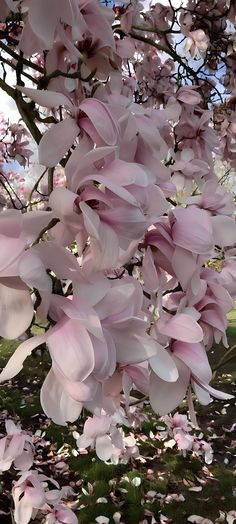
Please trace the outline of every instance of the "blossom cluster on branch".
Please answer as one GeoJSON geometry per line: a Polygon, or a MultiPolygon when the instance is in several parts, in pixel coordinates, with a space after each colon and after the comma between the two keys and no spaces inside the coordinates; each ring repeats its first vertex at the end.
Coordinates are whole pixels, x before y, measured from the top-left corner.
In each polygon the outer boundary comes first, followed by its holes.
{"type": "Polygon", "coordinates": [[[222,341],[227,348],[227,316],[236,297],[236,233],[234,197],[220,182],[214,169],[215,158],[220,158],[232,167],[235,162],[235,107],[229,105],[228,94],[234,95],[235,76],[231,75],[235,58],[234,46],[228,50],[228,42],[234,38],[232,27],[235,20],[235,2],[189,0],[185,7],[164,6],[158,2],[145,11],[138,1],[118,3],[111,9],[94,0],[0,0],[0,46],[3,75],[0,86],[15,102],[26,129],[10,126],[7,131],[15,139],[8,145],[2,138],[3,163],[13,157],[24,163],[30,156],[29,133],[38,145],[38,160],[48,177],[44,197],[39,207],[32,206],[32,193],[39,190],[42,174],[34,186],[29,199],[16,206],[6,192],[0,215],[0,335],[7,339],[25,338],[0,374],[0,381],[12,379],[22,368],[25,360],[35,348],[46,344],[52,364],[41,389],[41,403],[45,412],[55,423],[63,425],[77,420],[84,407],[92,416],[86,422],[79,444],[94,445],[102,460],[135,453],[134,445],[123,441],[115,425],[129,422],[135,389],[150,398],[150,404],[157,414],[164,415],[172,411],[187,397],[191,414],[194,421],[192,391],[203,405],[211,402],[213,397],[226,400],[231,396],[215,390],[210,384],[212,374],[207,354],[213,344],[222,341]],[[15,72],[15,88],[7,82],[8,67],[15,72]],[[55,183],[58,165],[63,173],[60,184],[55,183]],[[42,335],[33,335],[35,322],[41,326],[42,335]]]}

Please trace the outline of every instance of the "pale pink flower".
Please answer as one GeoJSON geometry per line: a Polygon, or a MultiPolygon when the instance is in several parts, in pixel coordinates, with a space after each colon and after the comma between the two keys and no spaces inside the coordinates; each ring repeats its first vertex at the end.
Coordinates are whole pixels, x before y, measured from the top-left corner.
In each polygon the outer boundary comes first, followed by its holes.
{"type": "Polygon", "coordinates": [[[60,106],[64,106],[68,112],[68,117],[57,124],[53,124],[50,128],[43,136],[39,145],[39,162],[43,165],[50,167],[56,166],[74,143],[79,134],[86,134],[99,146],[107,145],[113,146],[117,144],[119,129],[118,124],[113,115],[109,105],[104,103],[99,100],[94,98],[83,99],[80,104],[73,104],[70,98],[61,93],[52,91],[42,91],[18,86],[18,89],[27,96],[43,107],[51,108],[60,106]]]}
{"type": "Polygon", "coordinates": [[[45,524],[78,524],[78,520],[74,512],[64,504],[57,504],[52,508],[48,507],[48,512],[45,517],[45,524]]]}
{"type": "Polygon", "coordinates": [[[209,45],[209,39],[205,32],[201,29],[197,29],[199,30],[191,31],[188,33],[188,37],[186,41],[185,47],[185,51],[190,53],[192,57],[195,55],[197,49],[203,55],[206,51],[209,45]]]}
{"type": "Polygon", "coordinates": [[[16,426],[12,420],[7,420],[5,423],[7,435],[0,440],[0,471],[4,471],[9,470],[13,462],[15,468],[24,471],[30,469],[33,463],[33,451],[34,449],[32,439],[30,436],[22,432],[22,430],[16,426]]]}
{"type": "Polygon", "coordinates": [[[228,191],[222,186],[219,186],[218,181],[216,178],[206,181],[202,188],[202,192],[201,194],[182,199],[184,203],[196,205],[201,208],[210,211],[214,215],[227,215],[232,216],[235,210],[233,201],[232,194],[228,191]]]}
{"type": "Polygon", "coordinates": [[[112,418],[107,415],[102,415],[100,416],[93,416],[93,418],[89,417],[86,421],[84,425],[83,434],[78,438],[77,443],[78,448],[85,448],[89,446],[95,447],[96,453],[101,460],[106,461],[110,459],[112,455],[112,442],[111,437],[107,434],[110,433],[112,422],[112,418]]]}
{"type": "Polygon", "coordinates": [[[30,325],[33,315],[33,303],[30,294],[30,290],[20,277],[20,262],[27,246],[32,240],[36,238],[43,226],[48,223],[51,217],[51,213],[37,212],[33,215],[29,214],[23,214],[19,211],[13,210],[8,210],[0,213],[0,227],[1,245],[2,247],[0,261],[0,292],[1,298],[0,333],[3,338],[13,339],[23,334],[30,325]]]}
{"type": "MultiPolygon", "coordinates": [[[[19,480],[15,481],[12,490],[12,494],[15,506],[14,517],[16,524],[28,524],[31,518],[35,518],[39,509],[43,509],[43,508],[47,501],[45,487],[47,486],[46,482],[51,479],[42,474],[39,474],[38,471],[31,470],[22,474],[19,480]]],[[[58,487],[59,487],[56,481],[51,481],[58,487]]]]}

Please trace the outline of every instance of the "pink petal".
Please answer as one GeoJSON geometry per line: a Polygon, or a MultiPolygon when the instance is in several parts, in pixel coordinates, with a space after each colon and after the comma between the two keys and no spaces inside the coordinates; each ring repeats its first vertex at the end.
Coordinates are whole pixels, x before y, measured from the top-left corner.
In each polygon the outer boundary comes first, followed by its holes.
{"type": "Polygon", "coordinates": [[[178,279],[183,289],[186,290],[189,285],[191,279],[197,267],[196,258],[191,252],[178,246],[176,246],[172,259],[172,266],[176,276],[178,279]]]}
{"type": "Polygon", "coordinates": [[[58,10],[58,4],[57,0],[51,0],[49,5],[47,0],[40,0],[40,2],[31,1],[29,11],[29,22],[31,27],[33,31],[44,43],[47,49],[51,48],[53,44],[56,26],[59,21],[60,17],[60,10],[58,10]],[[44,15],[47,13],[47,16],[44,15]]]}
{"type": "Polygon", "coordinates": [[[68,250],[55,242],[51,241],[42,242],[33,248],[34,252],[36,252],[42,261],[44,265],[44,267],[49,268],[54,271],[58,278],[63,279],[77,280],[81,279],[81,271],[78,264],[77,258],[68,250]]]}
{"type": "Polygon", "coordinates": [[[213,239],[212,225],[211,218],[207,211],[198,208],[194,206],[189,206],[186,208],[177,207],[172,213],[174,217],[174,222],[172,228],[173,241],[177,245],[193,253],[202,254],[208,254],[212,249],[214,244],[213,239]]]}
{"type": "Polygon", "coordinates": [[[25,248],[25,241],[19,238],[11,238],[7,236],[0,234],[1,251],[0,252],[0,270],[1,276],[16,276],[16,269],[12,274],[10,266],[20,257],[25,248]],[[4,275],[3,274],[4,271],[4,275]]]}
{"type": "Polygon", "coordinates": [[[21,501],[15,501],[15,506],[14,517],[16,524],[27,524],[30,522],[32,515],[33,508],[30,499],[24,495],[23,496],[20,500],[21,501]]]}
{"type": "Polygon", "coordinates": [[[21,238],[26,240],[28,244],[29,243],[33,243],[35,239],[36,240],[42,229],[48,225],[50,221],[54,216],[52,212],[48,211],[38,210],[34,210],[34,213],[23,213],[22,218],[21,238]]]}
{"type": "Polygon", "coordinates": [[[3,369],[0,375],[0,381],[2,382],[6,380],[10,380],[20,372],[23,367],[23,364],[25,360],[37,346],[44,343],[46,339],[46,335],[41,335],[43,336],[38,336],[32,337],[28,339],[18,346],[14,353],[11,357],[6,365],[3,369]]]}
{"type": "Polygon", "coordinates": [[[56,514],[56,518],[58,523],[63,524],[78,524],[78,520],[74,512],[69,508],[61,504],[59,505],[54,507],[54,510],[56,514]]]}
{"type": "Polygon", "coordinates": [[[137,163],[131,162],[126,162],[120,159],[116,159],[111,162],[103,171],[103,176],[108,176],[111,181],[122,186],[128,186],[133,184],[137,184],[138,186],[145,187],[149,185],[150,183],[155,181],[155,177],[150,173],[145,170],[143,166],[137,163]]]}
{"type": "Polygon", "coordinates": [[[140,365],[129,365],[125,367],[125,375],[127,375],[131,378],[137,389],[138,389],[146,395],[149,394],[149,371],[147,367],[144,367],[145,363],[141,363],[140,365]]]}
{"type": "Polygon", "coordinates": [[[201,343],[190,344],[182,342],[174,342],[172,349],[175,355],[181,360],[191,369],[192,373],[200,379],[206,381],[204,382],[208,382],[212,379],[212,374],[211,370],[205,349],[201,343]]]}
{"type": "Polygon", "coordinates": [[[154,262],[151,248],[148,246],[146,250],[145,255],[143,260],[142,271],[142,275],[144,282],[144,286],[146,290],[152,293],[155,293],[158,289],[160,284],[156,268],[154,262]]]}
{"type": "Polygon", "coordinates": [[[195,382],[194,377],[192,377],[191,383],[193,390],[196,395],[199,402],[203,405],[207,405],[212,402],[213,402],[213,400],[207,391],[201,387],[198,383],[195,382]]]}
{"type": "Polygon", "coordinates": [[[84,151],[83,144],[83,138],[79,144],[74,150],[71,155],[66,165],[65,171],[69,186],[71,190],[76,191],[78,187],[81,178],[85,176],[86,172],[90,169],[96,170],[95,165],[97,161],[102,160],[116,151],[117,146],[111,146],[97,147],[93,149],[84,151]]]}
{"type": "Polygon", "coordinates": [[[80,202],[79,206],[83,214],[83,217],[86,229],[89,235],[90,235],[98,240],[100,239],[100,230],[99,232],[100,220],[98,214],[89,207],[85,202],[80,202]]]}
{"type": "Polygon", "coordinates": [[[105,436],[100,436],[96,438],[96,453],[98,457],[99,458],[103,461],[106,461],[110,459],[112,454],[112,443],[110,437],[107,435],[103,435],[105,436]]]}
{"type": "MultiPolygon", "coordinates": [[[[128,306],[132,306],[132,302],[138,297],[134,297],[136,289],[132,282],[123,283],[122,280],[122,284],[116,285],[110,288],[107,292],[105,296],[102,300],[96,307],[100,319],[103,320],[107,318],[112,317],[112,321],[119,320],[119,315],[123,313],[122,317],[127,316],[125,313],[128,306]]],[[[131,311],[133,312],[133,308],[131,307],[131,311]]],[[[128,316],[131,316],[129,311],[128,316]]],[[[143,297],[140,299],[143,300],[143,297]]]]}
{"type": "Polygon", "coordinates": [[[41,391],[41,401],[42,407],[47,416],[51,418],[57,424],[62,425],[66,425],[66,422],[74,422],[79,416],[81,412],[82,408],[82,404],[74,400],[66,394],[62,387],[58,381],[52,369],[51,369],[48,374],[43,384],[41,391]]]}
{"type": "Polygon", "coordinates": [[[159,346],[156,341],[146,334],[147,323],[143,320],[138,318],[131,318],[116,323],[108,329],[114,340],[117,353],[117,362],[125,364],[132,364],[142,362],[157,354],[158,348],[159,346]]]}
{"type": "Polygon", "coordinates": [[[92,123],[96,130],[98,134],[106,144],[112,146],[116,145],[118,138],[118,127],[107,105],[100,101],[93,98],[83,100],[80,105],[80,110],[84,112],[88,117],[92,123]]]}
{"type": "Polygon", "coordinates": [[[236,244],[236,221],[230,217],[226,216],[217,215],[212,217],[213,231],[214,240],[216,245],[223,246],[230,246],[236,244]]]}
{"type": "Polygon", "coordinates": [[[88,181],[96,181],[103,185],[113,193],[125,201],[132,205],[137,206],[138,206],[138,203],[136,199],[128,190],[121,186],[117,182],[116,184],[107,177],[102,175],[94,174],[95,175],[90,175],[85,177],[81,180],[80,185],[81,186],[88,181]]]}
{"type": "Polygon", "coordinates": [[[51,356],[53,361],[53,365],[57,367],[60,373],[70,380],[81,382],[87,378],[93,370],[95,361],[94,360],[94,350],[88,332],[80,321],[68,319],[67,318],[62,320],[48,332],[48,344],[51,356]]]}
{"type": "Polygon", "coordinates": [[[81,321],[88,331],[96,337],[103,342],[104,338],[101,323],[96,311],[92,308],[88,302],[84,300],[79,297],[74,297],[73,300],[69,300],[62,306],[62,310],[65,312],[68,317],[72,319],[81,321]]]}
{"type": "Polygon", "coordinates": [[[189,315],[182,313],[178,313],[173,316],[168,316],[168,318],[163,315],[157,322],[157,327],[158,331],[162,334],[183,342],[187,342],[192,343],[200,342],[203,338],[203,333],[202,329],[196,321],[196,320],[189,315]]]}
{"type": "Polygon", "coordinates": [[[182,401],[186,393],[189,382],[190,376],[190,372],[188,367],[182,362],[178,358],[174,358],[179,373],[179,377],[176,382],[168,382],[164,381],[157,376],[154,372],[151,372],[150,379],[150,402],[151,406],[156,413],[162,416],[167,414],[177,407],[182,401]]]}
{"type": "Polygon", "coordinates": [[[178,370],[174,361],[169,353],[157,343],[157,349],[156,347],[157,354],[149,359],[149,363],[152,369],[156,374],[159,378],[168,382],[174,382],[178,379],[179,373],[178,375],[178,370]]]}
{"type": "Polygon", "coordinates": [[[47,316],[50,303],[50,299],[52,291],[52,283],[51,279],[47,273],[45,267],[40,259],[33,250],[28,250],[21,259],[19,266],[19,273],[22,279],[29,287],[33,288],[37,288],[41,296],[42,301],[37,311],[38,314],[42,319],[47,320],[47,316]]]}
{"type": "Polygon", "coordinates": [[[53,108],[59,106],[64,106],[72,108],[73,107],[68,97],[67,97],[61,93],[54,91],[45,91],[26,87],[16,86],[18,90],[24,94],[39,105],[45,107],[49,108],[53,108]]]}
{"type": "Polygon", "coordinates": [[[110,416],[104,415],[100,416],[98,416],[88,417],[84,425],[84,432],[86,436],[91,438],[95,438],[98,436],[102,436],[109,432],[112,420],[110,416]]]}
{"type": "Polygon", "coordinates": [[[90,243],[94,266],[98,270],[103,270],[116,267],[118,262],[119,253],[119,249],[118,238],[114,230],[109,225],[105,223],[100,223],[100,237],[98,241],[96,238],[90,237],[90,243]]]}
{"type": "Polygon", "coordinates": [[[182,86],[178,91],[176,97],[176,99],[186,104],[193,105],[195,106],[201,102],[201,95],[194,89],[197,89],[192,87],[194,86],[182,86]]]}
{"type": "Polygon", "coordinates": [[[234,398],[234,395],[227,394],[218,390],[217,390],[209,385],[210,384],[207,384],[202,381],[196,381],[197,383],[201,387],[212,396],[220,400],[229,400],[234,398]]]}
{"type": "Polygon", "coordinates": [[[97,392],[98,386],[98,382],[94,376],[90,375],[87,379],[82,382],[68,380],[65,376],[61,374],[55,366],[53,366],[53,370],[57,379],[62,387],[65,393],[75,401],[84,403],[93,400],[97,392]]]}
{"type": "Polygon", "coordinates": [[[72,118],[67,118],[57,124],[53,124],[51,128],[44,134],[39,144],[38,151],[39,163],[48,167],[53,167],[57,165],[71,147],[74,141],[79,133],[79,129],[74,119],[72,118]]]}
{"type": "Polygon", "coordinates": [[[7,339],[13,340],[23,334],[30,325],[34,312],[33,303],[29,291],[24,287],[26,287],[19,279],[5,278],[0,285],[0,336],[7,339]]]}
{"type": "Polygon", "coordinates": [[[99,380],[103,380],[109,376],[115,371],[116,365],[116,354],[115,345],[113,340],[111,336],[107,331],[106,336],[107,342],[103,342],[97,339],[92,339],[95,349],[95,359],[94,376],[99,380]]]}

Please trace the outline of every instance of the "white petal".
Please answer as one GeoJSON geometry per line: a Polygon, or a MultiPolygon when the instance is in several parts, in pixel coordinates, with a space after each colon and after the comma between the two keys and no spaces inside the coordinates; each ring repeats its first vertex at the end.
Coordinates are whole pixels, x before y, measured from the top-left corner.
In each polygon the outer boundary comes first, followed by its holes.
{"type": "Polygon", "coordinates": [[[149,363],[152,369],[156,374],[158,376],[162,379],[169,382],[175,382],[178,378],[179,374],[175,363],[168,352],[163,348],[157,344],[157,354],[149,359],[149,363]]]}

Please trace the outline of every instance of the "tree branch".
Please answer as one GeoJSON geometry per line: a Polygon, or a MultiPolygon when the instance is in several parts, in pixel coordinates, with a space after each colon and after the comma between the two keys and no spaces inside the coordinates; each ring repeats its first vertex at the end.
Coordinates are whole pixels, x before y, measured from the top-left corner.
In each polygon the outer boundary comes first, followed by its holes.
{"type": "Polygon", "coordinates": [[[25,124],[35,140],[38,145],[43,135],[42,134],[34,122],[32,118],[32,114],[31,105],[24,101],[20,92],[10,86],[0,78],[0,88],[4,90],[15,102],[17,106],[19,112],[25,124]]]}

